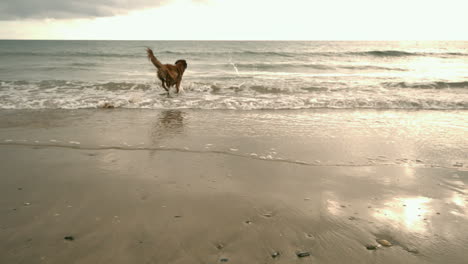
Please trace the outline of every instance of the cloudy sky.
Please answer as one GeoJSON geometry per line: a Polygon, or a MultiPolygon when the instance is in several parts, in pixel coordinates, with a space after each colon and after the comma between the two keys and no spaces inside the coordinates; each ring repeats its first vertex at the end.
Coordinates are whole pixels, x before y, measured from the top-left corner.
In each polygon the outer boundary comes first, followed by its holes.
{"type": "Polygon", "coordinates": [[[363,40],[468,40],[468,17],[465,12],[468,8],[468,1],[463,0],[270,0],[0,0],[0,39],[109,39],[132,40],[363,40]]]}

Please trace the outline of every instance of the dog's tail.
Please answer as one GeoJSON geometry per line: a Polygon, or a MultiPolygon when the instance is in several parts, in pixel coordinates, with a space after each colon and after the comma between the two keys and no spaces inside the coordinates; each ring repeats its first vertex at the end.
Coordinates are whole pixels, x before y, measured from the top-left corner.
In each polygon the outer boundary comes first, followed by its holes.
{"type": "Polygon", "coordinates": [[[152,62],[155,67],[159,69],[163,66],[161,62],[154,56],[153,51],[149,48],[147,48],[147,55],[148,59],[152,62]]]}

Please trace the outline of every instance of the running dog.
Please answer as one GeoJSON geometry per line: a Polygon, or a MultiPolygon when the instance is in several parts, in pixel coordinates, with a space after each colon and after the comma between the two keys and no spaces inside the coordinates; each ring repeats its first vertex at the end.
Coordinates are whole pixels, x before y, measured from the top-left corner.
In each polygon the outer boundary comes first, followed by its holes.
{"type": "Polygon", "coordinates": [[[147,57],[153,64],[157,69],[157,75],[159,79],[162,83],[162,86],[168,93],[171,86],[176,86],[176,92],[179,93],[179,90],[182,79],[183,74],[187,67],[187,64],[185,60],[176,60],[175,65],[167,64],[163,64],[154,56],[153,51],[149,48],[147,48],[147,57]]]}

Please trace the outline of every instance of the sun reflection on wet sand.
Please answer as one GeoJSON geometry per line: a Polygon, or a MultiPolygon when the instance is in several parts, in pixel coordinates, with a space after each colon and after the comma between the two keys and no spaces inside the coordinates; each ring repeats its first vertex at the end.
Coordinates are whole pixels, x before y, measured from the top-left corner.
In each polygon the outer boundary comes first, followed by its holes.
{"type": "Polygon", "coordinates": [[[464,195],[461,194],[457,192],[454,192],[452,196],[453,197],[448,198],[446,202],[451,203],[455,205],[455,208],[449,211],[450,214],[460,217],[468,218],[468,214],[466,213],[467,201],[464,195]]]}
{"type": "Polygon", "coordinates": [[[328,199],[326,200],[327,206],[327,208],[329,212],[333,215],[339,215],[340,213],[340,208],[341,210],[340,204],[336,201],[328,199]]]}
{"type": "Polygon", "coordinates": [[[457,192],[454,192],[450,200],[453,204],[457,205],[457,206],[465,208],[466,206],[466,202],[464,196],[457,192]]]}
{"type": "Polygon", "coordinates": [[[427,197],[413,197],[409,198],[396,198],[384,204],[386,207],[374,213],[374,217],[380,220],[389,220],[397,225],[405,227],[408,231],[413,232],[417,232],[421,233],[427,231],[426,222],[428,214],[431,210],[430,205],[431,199],[427,197]]]}

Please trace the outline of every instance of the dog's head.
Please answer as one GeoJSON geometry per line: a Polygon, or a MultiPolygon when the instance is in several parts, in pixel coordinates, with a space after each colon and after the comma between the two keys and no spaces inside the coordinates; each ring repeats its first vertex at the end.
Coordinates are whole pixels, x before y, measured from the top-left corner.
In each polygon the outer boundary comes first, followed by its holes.
{"type": "Polygon", "coordinates": [[[184,71],[187,67],[188,66],[185,60],[177,60],[175,63],[175,65],[180,65],[183,67],[184,71]]]}

